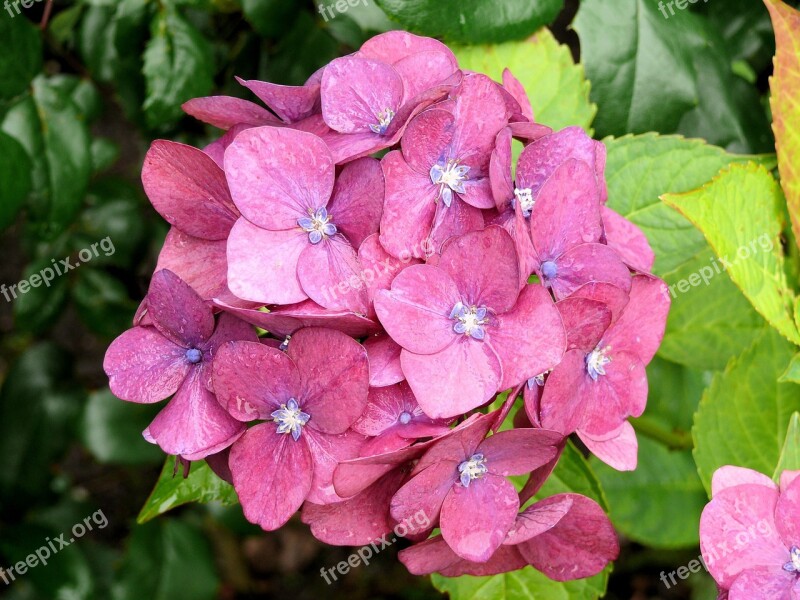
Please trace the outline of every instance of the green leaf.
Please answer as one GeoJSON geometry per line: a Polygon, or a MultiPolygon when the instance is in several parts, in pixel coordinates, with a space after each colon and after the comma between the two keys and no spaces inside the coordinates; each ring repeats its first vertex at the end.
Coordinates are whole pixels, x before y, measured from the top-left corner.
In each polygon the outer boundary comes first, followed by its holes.
{"type": "Polygon", "coordinates": [[[282,37],[277,45],[275,52],[268,60],[264,74],[260,78],[277,83],[289,85],[302,85],[312,73],[340,55],[339,45],[329,33],[306,12],[301,12],[290,29],[282,37]]]}
{"type": "Polygon", "coordinates": [[[795,349],[774,330],[767,328],[757,341],[741,355],[732,359],[724,371],[716,374],[700,403],[692,433],[695,444],[694,456],[701,479],[709,491],[711,478],[716,469],[725,465],[735,465],[750,468],[766,474],[773,473],[779,461],[787,429],[792,415],[800,409],[800,389],[794,384],[776,382],[795,349]]]}
{"type": "Polygon", "coordinates": [[[800,470],[800,413],[795,412],[792,416],[785,439],[784,445],[776,468],[773,477],[778,482],[782,473],[786,470],[800,470]]]}
{"type": "Polygon", "coordinates": [[[800,353],[793,356],[788,366],[779,379],[780,382],[787,382],[800,383],[800,353]]]}
{"type": "Polygon", "coordinates": [[[15,139],[0,131],[0,155],[4,158],[0,163],[0,231],[15,222],[17,214],[24,203],[31,189],[31,177],[30,173],[32,166],[24,147],[15,139]]]}
{"type": "Polygon", "coordinates": [[[165,463],[158,481],[150,496],[137,517],[138,524],[144,523],[178,506],[192,502],[206,503],[217,502],[226,505],[234,504],[239,501],[232,486],[218,477],[204,461],[192,463],[188,477],[183,478],[181,472],[175,473],[175,456],[170,456],[165,463]]]}
{"type": "Polygon", "coordinates": [[[696,257],[665,276],[673,301],[668,317],[666,334],[659,349],[659,355],[669,360],[698,369],[722,370],[731,356],[739,354],[754,341],[763,329],[764,323],[741,292],[723,270],[710,248],[706,247],[696,257]]]}
{"type": "Polygon", "coordinates": [[[12,98],[26,90],[33,79],[42,70],[42,43],[40,34],[33,24],[23,16],[9,17],[4,11],[0,19],[0,37],[4,44],[4,52],[0,53],[0,100],[12,98]]]}
{"type": "Polygon", "coordinates": [[[598,479],[589,463],[570,440],[566,446],[553,472],[536,495],[537,500],[561,493],[578,493],[595,500],[604,510],[608,511],[608,502],[598,479]]]}
{"type": "Polygon", "coordinates": [[[119,578],[113,585],[111,600],[173,600],[177,598],[185,598],[195,600],[213,600],[218,597],[219,580],[211,547],[202,532],[188,523],[172,519],[169,519],[134,528],[119,578]]]}
{"type": "Polygon", "coordinates": [[[4,511],[12,509],[29,510],[35,502],[45,500],[50,484],[52,463],[63,455],[71,439],[75,422],[81,408],[82,396],[71,383],[71,357],[51,343],[36,345],[26,351],[11,368],[0,390],[0,454],[3,458],[3,467],[0,472],[0,508],[4,511]]]}
{"type": "Polygon", "coordinates": [[[732,165],[709,183],[692,192],[681,194],[669,194],[662,197],[665,203],[677,209],[702,231],[721,263],[729,262],[726,272],[762,316],[788,339],[800,344],[800,334],[794,320],[794,293],[788,287],[784,270],[784,260],[779,239],[783,226],[783,197],[779,186],[772,176],[762,165],[732,165]]]}
{"type": "Polygon", "coordinates": [[[183,115],[181,105],[191,98],[208,95],[213,88],[214,59],[210,43],[175,9],[168,5],[162,8],[151,23],[151,38],[148,42],[144,54],[144,74],[146,81],[146,98],[143,106],[147,123],[150,127],[155,128],[175,122],[183,115]]]}
{"type": "Polygon", "coordinates": [[[768,11],[762,2],[752,2],[748,0],[730,0],[724,4],[720,3],[708,3],[708,17],[713,26],[719,31],[725,41],[732,61],[747,61],[753,70],[760,71],[770,63],[775,49],[774,37],[768,11]]]}
{"type": "Polygon", "coordinates": [[[774,73],[770,81],[771,94],[770,101],[782,185],[784,189],[796,242],[800,243],[800,163],[800,134],[796,125],[800,120],[800,107],[797,100],[800,95],[800,37],[798,33],[800,26],[800,12],[779,0],[766,0],[774,28],[777,48],[774,60],[774,73]]]}
{"type": "Polygon", "coordinates": [[[96,137],[91,141],[91,152],[93,173],[97,174],[107,170],[118,160],[120,153],[120,146],[108,138],[96,137]]]}
{"type": "Polygon", "coordinates": [[[82,320],[91,330],[100,335],[111,338],[128,328],[136,310],[138,304],[130,298],[124,285],[108,273],[94,268],[84,268],[79,271],[75,285],[72,290],[75,303],[78,313],[82,320]]]}
{"type": "Polygon", "coordinates": [[[447,578],[437,574],[431,576],[432,583],[438,590],[449,595],[450,600],[496,600],[500,599],[551,600],[595,600],[605,593],[608,574],[604,572],[591,578],[567,582],[555,582],[529,566],[523,569],[499,575],[484,577],[463,576],[455,578],[447,578]]]}
{"type": "Polygon", "coordinates": [[[439,37],[458,43],[494,43],[523,38],[553,21],[563,7],[563,0],[494,0],[489,8],[483,0],[462,0],[456,5],[438,0],[376,0],[377,4],[393,19],[405,28],[418,34],[439,37]]]}
{"type": "Polygon", "coordinates": [[[765,151],[771,148],[769,130],[756,90],[733,73],[725,42],[703,16],[687,11],[677,11],[676,15],[665,18],[655,2],[649,0],[609,3],[602,0],[584,0],[573,23],[580,37],[582,59],[592,84],[592,98],[601,107],[594,125],[601,136],[652,131],[667,133],[677,132],[705,138],[710,142],[737,151],[765,151]]]}
{"type": "Polygon", "coordinates": [[[129,465],[148,464],[157,464],[162,460],[163,454],[157,446],[149,443],[142,438],[142,433],[162,407],[150,405],[141,405],[123,401],[115,397],[107,388],[90,394],[80,424],[80,437],[86,447],[100,463],[129,465]]]}
{"type": "Polygon", "coordinates": [[[585,78],[583,67],[574,63],[569,48],[558,43],[548,29],[542,29],[528,40],[488,46],[473,46],[457,47],[453,49],[462,68],[484,73],[497,81],[501,81],[503,69],[508,67],[524,86],[531,102],[536,120],[557,130],[572,125],[579,125],[589,132],[597,108],[589,99],[590,84],[585,78]]]}
{"type": "Polygon", "coordinates": [[[663,203],[659,198],[666,193],[681,193],[696,189],[712,179],[721,169],[735,163],[758,162],[768,168],[775,168],[775,155],[734,155],[700,140],[686,139],[679,136],[662,136],[650,133],[643,135],[604,139],[607,150],[606,177],[609,196],[608,205],[640,227],[647,237],[656,255],[655,272],[662,277],[694,258],[707,246],[701,233],[694,228],[689,221],[663,203]]]}
{"type": "Polygon", "coordinates": [[[697,524],[708,499],[702,483],[699,478],[690,451],[671,451],[662,445],[643,436],[639,436],[639,461],[636,471],[622,472],[613,469],[595,458],[591,459],[591,465],[601,482],[611,509],[610,516],[615,527],[622,533],[633,540],[651,547],[668,549],[692,547],[700,543],[697,524]]]}
{"type": "Polygon", "coordinates": [[[18,295],[13,306],[15,325],[21,331],[39,334],[52,327],[61,315],[68,296],[68,290],[69,278],[59,274],[51,259],[43,258],[33,262],[26,267],[23,273],[23,279],[31,289],[24,293],[18,288],[9,293],[18,295]],[[34,288],[33,283],[38,283],[34,288]]]}
{"type": "Polygon", "coordinates": [[[63,91],[58,79],[54,80],[38,77],[33,81],[33,94],[17,104],[7,113],[1,129],[13,137],[23,145],[33,164],[31,172],[33,187],[30,203],[30,215],[32,224],[39,236],[45,239],[53,239],[71,222],[79,211],[86,191],[91,170],[90,137],[85,119],[69,95],[63,91]]]}
{"type": "Polygon", "coordinates": [[[241,4],[243,13],[246,19],[261,36],[268,38],[280,37],[285,31],[287,24],[292,22],[301,8],[300,3],[290,2],[283,0],[242,0],[241,4]]]}

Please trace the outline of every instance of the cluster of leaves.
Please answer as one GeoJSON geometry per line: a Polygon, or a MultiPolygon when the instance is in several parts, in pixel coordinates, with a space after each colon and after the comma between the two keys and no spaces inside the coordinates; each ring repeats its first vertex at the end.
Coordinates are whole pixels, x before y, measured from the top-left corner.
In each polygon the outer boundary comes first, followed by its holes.
{"type": "MultiPolygon", "coordinates": [[[[542,495],[573,491],[588,495],[607,508],[618,531],[628,539],[660,553],[645,566],[657,571],[697,554],[699,514],[707,500],[711,474],[722,464],[737,464],[772,475],[800,465],[800,313],[797,235],[800,217],[800,147],[796,81],[800,80],[799,13],[778,0],[702,3],[665,17],[655,2],[583,0],[572,23],[580,43],[580,64],[547,28],[563,8],[560,0],[498,0],[489,11],[484,2],[368,1],[324,19],[314,7],[284,0],[82,0],[58,2],[44,35],[24,16],[0,15],[0,37],[8,43],[0,63],[0,219],[5,243],[18,246],[28,263],[3,269],[3,283],[17,281],[108,236],[117,250],[13,301],[13,332],[0,343],[5,373],[0,398],[0,555],[8,565],[106,503],[113,497],[90,486],[91,474],[74,470],[75,453],[102,465],[138,494],[148,488],[158,454],[139,438],[153,411],[112,401],[98,371],[104,344],[128,325],[165,232],[141,198],[137,172],[149,140],[164,135],[200,146],[210,134],[182,118],[181,102],[216,91],[237,95],[233,75],[298,85],[319,66],[361,44],[369,35],[396,25],[451,42],[462,66],[499,78],[503,67],[510,67],[527,89],[538,121],[555,128],[578,124],[606,143],[609,206],[641,227],[656,253],[655,273],[673,287],[673,305],[660,354],[648,368],[650,391],[647,413],[635,423],[642,445],[639,468],[630,474],[613,471],[570,446],[542,495]],[[773,84],[767,83],[778,39],[773,84]],[[723,258],[733,263],[725,271],[714,268],[723,258]],[[734,260],[742,247],[750,249],[746,259],[734,260]],[[71,356],[52,342],[74,349],[71,356]]],[[[15,598],[170,597],[214,598],[220,580],[202,530],[204,510],[194,509],[134,529],[124,551],[107,543],[126,534],[128,513],[122,511],[107,532],[81,541],[10,589],[15,598]]],[[[508,597],[596,599],[605,593],[609,574],[570,584],[553,583],[530,569],[491,578],[434,578],[434,585],[457,599],[508,597]]],[[[169,462],[139,518],[143,522],[186,502],[234,503],[233,491],[199,463],[186,479],[175,479],[169,462]]],[[[622,580],[642,566],[621,560],[615,570],[622,580]]]]}

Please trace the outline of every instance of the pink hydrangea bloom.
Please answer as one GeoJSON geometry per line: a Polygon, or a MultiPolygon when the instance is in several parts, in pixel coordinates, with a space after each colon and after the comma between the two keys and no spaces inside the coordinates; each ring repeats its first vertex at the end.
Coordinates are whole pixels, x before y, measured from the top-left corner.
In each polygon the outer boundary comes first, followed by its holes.
{"type": "Polygon", "coordinates": [[[752,470],[726,465],[715,472],[712,482],[712,499],[702,513],[700,524],[700,542],[704,562],[723,593],[727,592],[729,600],[749,600],[755,598],[766,598],[778,600],[795,600],[800,597],[800,472],[784,471],[779,487],[769,477],[752,470]]]}

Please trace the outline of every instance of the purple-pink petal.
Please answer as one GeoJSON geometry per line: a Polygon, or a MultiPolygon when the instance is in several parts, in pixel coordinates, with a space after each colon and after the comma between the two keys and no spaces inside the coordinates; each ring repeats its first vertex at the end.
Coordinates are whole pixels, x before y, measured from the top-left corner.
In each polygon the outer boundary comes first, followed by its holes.
{"type": "Polygon", "coordinates": [[[188,114],[203,122],[222,129],[227,130],[238,124],[247,124],[257,126],[281,123],[278,119],[264,108],[252,102],[231,96],[211,96],[191,99],[182,105],[182,109],[188,114]]]}
{"type": "Polygon", "coordinates": [[[147,297],[148,313],[155,326],[165,337],[186,348],[202,346],[211,336],[214,329],[214,317],[211,309],[196,292],[176,275],[168,270],[161,270],[153,275],[147,297]]]}
{"type": "Polygon", "coordinates": [[[364,346],[367,352],[370,368],[370,385],[374,387],[390,386],[404,380],[403,374],[400,362],[400,354],[402,349],[392,338],[385,334],[379,334],[368,338],[364,342],[364,346]]]}
{"type": "Polygon", "coordinates": [[[286,123],[293,123],[303,120],[318,111],[320,103],[320,82],[312,82],[311,78],[304,86],[285,86],[257,80],[244,80],[237,78],[238,82],[256,95],[286,123]]]}
{"type": "Polygon", "coordinates": [[[354,248],[358,249],[367,237],[378,232],[383,209],[385,183],[380,161],[365,157],[349,163],[343,168],[336,181],[331,201],[328,207],[328,212],[336,226],[347,238],[354,248]]]}
{"type": "Polygon", "coordinates": [[[345,310],[366,315],[368,311],[368,295],[361,265],[354,249],[350,243],[344,236],[337,234],[316,244],[308,244],[300,254],[297,265],[297,277],[304,291],[310,299],[324,307],[334,310],[345,310]]]}

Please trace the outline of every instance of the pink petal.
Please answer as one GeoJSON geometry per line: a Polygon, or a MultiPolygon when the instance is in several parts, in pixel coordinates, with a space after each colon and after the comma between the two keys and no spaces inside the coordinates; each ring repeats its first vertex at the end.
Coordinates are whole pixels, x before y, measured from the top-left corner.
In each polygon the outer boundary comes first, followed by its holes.
{"type": "Polygon", "coordinates": [[[403,469],[396,469],[382,478],[354,497],[337,503],[322,505],[305,502],[302,513],[302,521],[310,526],[312,534],[320,541],[333,545],[357,546],[366,545],[392,530],[392,524],[388,508],[390,500],[401,484],[405,476],[403,469]]]}
{"type": "Polygon", "coordinates": [[[373,158],[362,158],[346,164],[336,181],[331,202],[328,207],[328,212],[336,226],[347,238],[354,248],[359,248],[365,238],[378,232],[382,214],[384,197],[384,177],[380,162],[373,158]]]}
{"type": "Polygon", "coordinates": [[[188,460],[198,460],[222,450],[234,443],[245,432],[245,425],[230,416],[206,387],[197,368],[182,384],[175,396],[150,424],[148,428],[150,437],[166,454],[179,455],[188,460]]]}
{"type": "Polygon", "coordinates": [[[410,547],[400,551],[398,557],[411,573],[417,575],[426,575],[437,572],[447,577],[458,577],[462,575],[472,575],[476,577],[494,575],[514,571],[523,568],[528,564],[521,556],[515,546],[501,546],[487,562],[477,563],[464,560],[454,553],[441,536],[436,536],[410,547]]]}
{"type": "Polygon", "coordinates": [[[381,62],[353,56],[345,56],[334,60],[326,67],[322,77],[322,114],[327,125],[340,133],[370,132],[370,125],[379,125],[379,115],[386,110],[397,112],[402,102],[404,92],[402,79],[393,67],[381,62]]]}
{"type": "Polygon", "coordinates": [[[609,308],[612,316],[611,321],[612,324],[618,320],[629,301],[629,295],[625,290],[611,284],[600,282],[589,282],[575,290],[570,296],[570,298],[584,298],[601,302],[609,308]]]}
{"type": "Polygon", "coordinates": [[[543,427],[560,432],[566,435],[573,433],[581,423],[588,403],[587,399],[582,395],[584,382],[586,376],[585,353],[579,350],[567,351],[562,361],[547,378],[540,402],[539,413],[540,422],[543,427]]]}
{"type": "Polygon", "coordinates": [[[627,267],[613,250],[608,246],[596,242],[574,246],[556,259],[558,273],[555,279],[549,282],[557,299],[563,299],[570,295],[580,287],[591,282],[601,282],[614,285],[627,292],[630,288],[631,282],[631,277],[627,267]]]}
{"type": "Polygon", "coordinates": [[[258,227],[244,218],[240,218],[231,231],[227,246],[228,270],[228,284],[232,292],[240,298],[264,304],[288,304],[302,301],[308,297],[301,286],[297,276],[298,264],[302,251],[310,246],[307,234],[298,228],[281,231],[271,231],[258,227]]]}
{"type": "Polygon", "coordinates": [[[458,479],[457,462],[453,460],[442,460],[428,467],[417,474],[404,484],[392,498],[390,506],[391,515],[398,522],[407,522],[411,523],[409,530],[411,534],[422,533],[430,530],[436,523],[446,498],[458,479]],[[427,518],[429,525],[420,524],[414,525],[414,515],[421,511],[427,518]]]}
{"type": "Polygon", "coordinates": [[[647,239],[641,230],[633,223],[604,205],[601,210],[607,242],[609,246],[615,250],[626,264],[633,270],[648,273],[652,271],[655,257],[647,239]]]}
{"type": "Polygon", "coordinates": [[[399,60],[393,64],[396,71],[402,79],[404,84],[404,95],[403,102],[416,102],[424,93],[445,81],[458,71],[455,58],[450,50],[443,51],[435,50],[415,53],[399,60]]]}
{"type": "Polygon", "coordinates": [[[451,275],[458,288],[461,301],[468,305],[485,306],[495,313],[500,314],[511,310],[516,303],[519,291],[519,270],[516,252],[512,238],[503,228],[495,225],[480,231],[474,231],[452,239],[444,246],[437,266],[451,275]]]}
{"type": "Polygon", "coordinates": [[[232,201],[223,171],[209,156],[197,148],[164,140],[155,140],[147,152],[142,170],[142,181],[145,191],[154,207],[164,219],[185,233],[200,238],[212,240],[225,239],[239,214],[232,201]]]}
{"type": "Polygon", "coordinates": [[[503,545],[515,545],[529,540],[536,537],[549,530],[554,526],[567,514],[574,504],[573,498],[574,494],[559,494],[544,499],[528,507],[518,514],[514,525],[509,532],[503,545]]]}
{"type": "Polygon", "coordinates": [[[761,566],[771,567],[778,571],[789,558],[788,550],[780,538],[774,518],[779,492],[760,484],[744,484],[736,487],[724,489],[711,500],[702,513],[700,523],[700,545],[704,560],[711,574],[721,587],[729,588],[736,577],[746,570],[761,566]]]}
{"type": "Polygon", "coordinates": [[[409,447],[401,448],[379,455],[367,455],[359,458],[341,462],[337,467],[334,473],[334,484],[337,494],[343,497],[350,497],[361,492],[388,472],[410,461],[420,457],[434,442],[430,441],[409,447]]]}
{"type": "Polygon", "coordinates": [[[501,476],[508,476],[525,475],[548,463],[558,455],[558,446],[565,437],[558,432],[541,429],[527,428],[502,431],[487,438],[477,448],[486,458],[486,463],[489,473],[501,476]]]}
{"type": "Polygon", "coordinates": [[[751,600],[757,598],[762,598],[772,600],[795,600],[797,596],[797,576],[777,568],[760,567],[743,571],[733,582],[728,593],[728,600],[751,600]]]}
{"type": "Polygon", "coordinates": [[[376,323],[362,316],[346,311],[335,311],[326,309],[309,300],[296,304],[274,307],[269,313],[233,305],[215,298],[215,305],[226,311],[236,315],[246,321],[269,331],[274,335],[284,337],[303,327],[325,327],[341,331],[353,337],[361,337],[375,333],[380,328],[376,323]]]}
{"type": "Polygon", "coordinates": [[[751,469],[735,466],[727,465],[719,468],[713,474],[711,487],[712,491],[712,497],[715,496],[723,490],[732,487],[745,484],[763,485],[771,489],[777,489],[776,485],[771,478],[757,471],[751,469]]]}
{"type": "Polygon", "coordinates": [[[495,137],[507,123],[507,116],[505,102],[496,84],[485,75],[472,73],[464,77],[461,87],[456,95],[454,113],[457,124],[451,146],[451,155],[458,158],[470,167],[469,178],[475,178],[488,174],[490,156],[495,144],[495,137]]]}
{"type": "MultiPolygon", "coordinates": [[[[235,124],[226,133],[216,140],[203,148],[203,152],[209,156],[220,169],[224,169],[224,155],[227,148],[236,138],[241,132],[258,125],[242,124],[235,124]]],[[[238,208],[236,212],[238,217],[238,208]]]]}
{"type": "Polygon", "coordinates": [[[430,238],[427,242],[427,247],[433,252],[440,252],[445,244],[452,238],[471,232],[482,230],[484,226],[483,211],[464,202],[458,194],[454,194],[450,208],[440,201],[436,205],[436,210],[431,228],[430,238]]]}
{"type": "Polygon", "coordinates": [[[368,308],[368,297],[361,266],[354,249],[344,236],[338,234],[324,239],[319,244],[307,244],[299,257],[297,267],[297,275],[304,292],[314,301],[324,307],[335,310],[346,310],[366,315],[368,308]]]}
{"type": "Polygon", "coordinates": [[[800,470],[790,471],[792,470],[785,470],[781,473],[780,480],[780,488],[782,492],[786,490],[800,475],[800,470]]]}
{"type": "Polygon", "coordinates": [[[295,364],[285,353],[254,341],[238,341],[225,344],[217,351],[213,365],[213,377],[214,387],[220,404],[226,408],[230,414],[241,421],[266,420],[271,418],[271,413],[292,398],[299,400],[298,395],[301,388],[300,374],[295,364]]]}
{"type": "Polygon", "coordinates": [[[271,230],[298,229],[297,220],[327,205],[334,185],[334,164],[325,142],[313,134],[285,128],[267,127],[258,127],[242,131],[225,151],[225,171],[233,200],[243,216],[256,225],[271,230]]]}
{"type": "Polygon", "coordinates": [[[619,553],[619,544],[612,525],[602,509],[595,501],[578,494],[568,494],[573,503],[568,513],[549,530],[517,546],[522,555],[535,568],[556,581],[568,581],[592,576],[600,572],[612,561],[616,559],[619,553]]]}
{"type": "Polygon", "coordinates": [[[490,181],[489,176],[474,179],[470,179],[464,182],[465,194],[458,194],[462,200],[471,206],[482,209],[486,209],[495,208],[495,203],[490,181]]]}
{"type": "Polygon", "coordinates": [[[416,474],[441,461],[455,461],[459,463],[469,458],[477,449],[496,420],[497,411],[488,414],[476,413],[472,415],[453,429],[446,435],[429,443],[430,448],[420,459],[414,468],[412,475],[416,474]]]}
{"type": "Polygon", "coordinates": [[[365,437],[352,430],[348,430],[343,433],[332,435],[322,433],[313,427],[306,427],[302,433],[306,438],[314,465],[314,475],[311,489],[307,497],[308,501],[317,504],[327,504],[341,501],[345,499],[337,494],[333,484],[333,478],[336,467],[340,462],[357,458],[366,440],[365,437]]]}
{"type": "Polygon", "coordinates": [[[400,151],[393,151],[384,156],[381,163],[385,179],[385,202],[380,227],[380,242],[389,254],[398,257],[410,254],[415,257],[426,258],[427,243],[436,211],[437,188],[431,183],[429,176],[416,173],[405,161],[400,151]]]}
{"type": "Polygon", "coordinates": [[[637,468],[638,444],[635,431],[628,421],[623,421],[619,429],[612,434],[606,434],[597,439],[579,429],[577,433],[581,440],[595,456],[613,468],[619,471],[632,471],[637,468]]]}
{"type": "Polygon", "coordinates": [[[502,543],[515,521],[519,507],[519,499],[513,485],[503,477],[489,473],[473,481],[466,488],[459,483],[453,486],[445,499],[441,509],[440,525],[443,538],[455,553],[464,559],[476,562],[486,562],[502,543]]]}
{"type": "Polygon", "coordinates": [[[339,434],[347,430],[362,413],[367,403],[369,384],[369,369],[366,351],[359,343],[345,334],[336,330],[319,328],[305,328],[294,334],[288,348],[288,356],[294,361],[300,374],[302,400],[298,397],[301,407],[312,416],[309,426],[327,434],[339,434]]]}
{"type": "Polygon", "coordinates": [[[227,313],[220,313],[214,333],[207,343],[202,348],[202,368],[205,385],[210,391],[214,392],[212,377],[212,365],[218,349],[224,344],[230,341],[238,341],[259,342],[258,337],[254,329],[250,324],[227,313]]]}
{"type": "Polygon", "coordinates": [[[231,96],[212,96],[191,99],[182,105],[182,109],[188,114],[201,121],[222,129],[227,130],[238,124],[264,125],[281,123],[278,119],[264,108],[252,102],[231,96]]]}
{"type": "Polygon", "coordinates": [[[186,348],[177,345],[162,335],[155,328],[135,327],[124,332],[112,342],[105,354],[103,368],[109,379],[109,386],[114,395],[124,400],[141,403],[152,403],[160,401],[175,393],[192,368],[185,356],[186,348]]]}
{"type": "Polygon", "coordinates": [[[257,96],[285,122],[292,123],[299,121],[313,114],[318,109],[320,100],[320,87],[319,82],[314,83],[310,82],[303,86],[285,86],[257,80],[244,80],[237,78],[238,83],[249,89],[257,96]]]}
{"type": "Polygon", "coordinates": [[[579,429],[594,439],[605,439],[605,435],[617,430],[623,421],[630,416],[639,417],[644,410],[647,398],[647,378],[643,363],[634,355],[614,350],[609,355],[611,362],[605,366],[606,375],[599,375],[595,382],[586,374],[580,385],[579,391],[586,403],[586,409],[579,429]]]}
{"type": "Polygon", "coordinates": [[[787,546],[797,545],[800,544],[800,478],[795,478],[793,482],[783,489],[777,504],[775,515],[775,520],[779,532],[787,546]]]}
{"type": "Polygon", "coordinates": [[[456,339],[452,321],[449,316],[456,303],[460,301],[459,292],[451,277],[442,269],[429,265],[413,265],[403,270],[394,278],[391,291],[379,291],[375,298],[375,309],[382,324],[394,341],[404,348],[417,353],[430,354],[438,352],[456,339]]]}
{"type": "Polygon", "coordinates": [[[389,290],[395,277],[402,269],[413,264],[420,264],[420,260],[412,257],[410,252],[405,254],[400,258],[392,257],[381,245],[377,233],[366,238],[358,249],[358,255],[362,268],[363,279],[366,286],[370,306],[368,314],[371,318],[377,319],[374,309],[374,298],[379,290],[389,290]]]}
{"type": "Polygon", "coordinates": [[[523,141],[524,143],[533,142],[553,132],[551,128],[538,123],[522,122],[513,122],[508,125],[514,138],[523,141]]]}
{"type": "Polygon", "coordinates": [[[211,337],[215,325],[212,311],[193,289],[172,272],[167,270],[161,270],[153,275],[147,297],[149,315],[157,329],[166,337],[175,343],[187,348],[201,345],[211,337]]]}
{"type": "Polygon", "coordinates": [[[601,143],[593,140],[579,127],[570,127],[543,137],[525,148],[519,158],[517,169],[517,187],[531,188],[535,199],[545,182],[566,162],[577,159],[589,166],[592,174],[597,180],[599,201],[605,202],[607,194],[603,173],[606,156],[605,146],[601,143]]]}
{"type": "Polygon", "coordinates": [[[629,303],[616,324],[611,327],[604,338],[604,343],[618,349],[636,353],[645,365],[651,361],[657,350],[663,337],[671,301],[667,286],[663,281],[653,276],[637,275],[632,280],[629,303]]]}
{"type": "Polygon", "coordinates": [[[446,45],[435,39],[428,37],[416,35],[402,30],[393,30],[375,36],[366,41],[358,51],[358,55],[388,63],[393,64],[407,57],[421,52],[438,51],[453,57],[451,61],[455,70],[457,66],[455,57],[446,45]]]}
{"type": "Polygon", "coordinates": [[[213,454],[206,456],[205,460],[208,465],[216,475],[226,482],[232,485],[233,484],[233,480],[228,461],[230,453],[230,447],[213,454]]]}
{"type": "Polygon", "coordinates": [[[571,296],[556,303],[567,333],[567,350],[579,349],[588,353],[596,347],[611,322],[612,314],[610,309],[601,302],[585,298],[571,296]]]}
{"type": "MultiPolygon", "coordinates": [[[[540,261],[552,260],[576,245],[599,242],[603,232],[600,211],[600,204],[596,179],[591,167],[582,161],[570,159],[558,166],[542,187],[531,213],[530,222],[532,240],[540,261]]],[[[535,143],[526,147],[521,156],[517,172],[517,188],[533,188],[533,183],[525,180],[522,174],[524,156],[529,149],[535,147],[535,143]]]]}
{"type": "Polygon", "coordinates": [[[404,349],[401,354],[401,367],[422,409],[430,418],[446,418],[460,415],[485,404],[494,396],[503,377],[501,362],[489,344],[463,336],[435,354],[427,355],[414,354],[404,349]]]}
{"type": "Polygon", "coordinates": [[[277,434],[273,423],[262,423],[248,430],[232,447],[229,461],[234,483],[245,517],[265,530],[271,531],[283,526],[300,507],[311,489],[313,470],[311,453],[304,438],[294,441],[291,435],[277,434]]]}
{"type": "Polygon", "coordinates": [[[369,392],[368,401],[362,413],[353,425],[353,429],[367,436],[377,436],[389,429],[398,425],[398,418],[402,412],[406,412],[412,416],[416,408],[418,411],[418,405],[409,387],[405,382],[395,385],[378,388],[370,388],[369,392]]]}
{"type": "Polygon", "coordinates": [[[491,154],[489,170],[493,199],[498,210],[503,211],[514,197],[514,188],[511,176],[512,148],[512,137],[510,128],[506,127],[497,134],[494,149],[491,154]]]}
{"type": "Polygon", "coordinates": [[[534,121],[534,114],[525,89],[519,81],[508,68],[504,68],[502,75],[503,87],[510,93],[519,104],[521,108],[524,117],[531,121],[534,121]]]}
{"type": "Polygon", "coordinates": [[[489,328],[487,341],[492,347],[500,358],[503,374],[499,389],[505,389],[524,382],[556,366],[561,360],[566,349],[566,334],[559,312],[546,289],[538,285],[526,285],[520,294],[515,307],[510,311],[497,316],[497,326],[489,328]]]}
{"type": "Polygon", "coordinates": [[[364,342],[364,346],[367,352],[370,368],[370,385],[374,387],[390,386],[404,380],[404,376],[400,364],[400,357],[401,347],[386,334],[380,334],[367,338],[364,342]]]}
{"type": "Polygon", "coordinates": [[[401,141],[403,157],[414,171],[421,175],[425,176],[429,186],[433,186],[429,173],[431,167],[439,161],[443,153],[451,143],[453,139],[455,124],[455,117],[451,111],[440,108],[432,108],[422,112],[409,122],[404,135],[401,141]]]}
{"type": "Polygon", "coordinates": [[[189,236],[173,226],[168,233],[159,255],[156,271],[166,269],[171,271],[192,287],[203,300],[208,300],[223,293],[226,289],[227,265],[226,254],[227,240],[221,240],[211,241],[189,236]]]}

